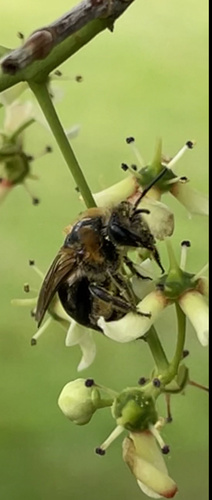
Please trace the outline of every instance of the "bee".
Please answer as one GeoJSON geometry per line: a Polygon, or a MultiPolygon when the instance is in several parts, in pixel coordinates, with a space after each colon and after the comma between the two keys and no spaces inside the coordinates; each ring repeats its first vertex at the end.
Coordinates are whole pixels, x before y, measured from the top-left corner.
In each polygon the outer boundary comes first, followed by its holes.
{"type": "Polygon", "coordinates": [[[150,213],[145,209],[137,208],[140,200],[162,175],[163,171],[142,193],[134,205],[128,201],[124,201],[112,208],[91,208],[82,213],[73,225],[62,246],[51,265],[45,277],[39,294],[35,316],[36,322],[40,325],[51,301],[57,292],[66,313],[80,324],[101,331],[97,324],[99,317],[103,316],[106,320],[118,319],[130,311],[136,312],[136,299],[129,281],[125,278],[122,270],[124,263],[133,271],[133,264],[127,256],[127,251],[131,248],[144,248],[149,250],[162,272],[164,272],[154,238],[150,231],[147,223],[142,217],[142,213],[150,213]]]}

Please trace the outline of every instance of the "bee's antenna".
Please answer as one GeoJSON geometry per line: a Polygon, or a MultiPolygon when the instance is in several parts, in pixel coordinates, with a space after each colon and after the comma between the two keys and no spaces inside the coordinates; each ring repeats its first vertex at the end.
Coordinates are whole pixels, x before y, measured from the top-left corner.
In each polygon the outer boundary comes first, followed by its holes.
{"type": "Polygon", "coordinates": [[[167,167],[164,167],[161,171],[149,184],[142,192],[138,199],[136,201],[134,205],[134,208],[136,208],[140,202],[141,200],[154,185],[164,176],[167,171],[167,167]]]}

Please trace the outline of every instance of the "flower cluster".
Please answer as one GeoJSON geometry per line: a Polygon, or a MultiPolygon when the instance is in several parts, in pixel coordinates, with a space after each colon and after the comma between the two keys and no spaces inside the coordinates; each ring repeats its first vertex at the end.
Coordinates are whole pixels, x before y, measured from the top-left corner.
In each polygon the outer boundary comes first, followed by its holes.
{"type": "MultiPolygon", "coordinates": [[[[135,477],[139,486],[146,495],[155,498],[172,498],[177,491],[177,485],[169,476],[163,455],[170,451],[159,433],[165,421],[158,417],[156,406],[157,399],[161,394],[165,394],[167,403],[167,422],[172,420],[170,405],[170,394],[182,392],[188,383],[202,387],[190,381],[188,370],[183,361],[186,332],[186,319],[190,321],[202,346],[208,346],[208,282],[204,274],[208,266],[197,273],[187,273],[186,268],[187,251],[191,244],[188,240],[181,242],[181,257],[178,265],[170,240],[174,230],[174,214],[161,200],[163,193],[170,192],[192,213],[207,214],[207,198],[190,188],[186,178],[176,176],[172,169],[178,159],[188,150],[193,148],[194,142],[188,141],[175,157],[169,160],[163,158],[159,142],[153,162],[138,169],[124,165],[124,169],[130,171],[130,175],[119,183],[94,196],[97,205],[108,209],[126,200],[131,203],[142,216],[154,240],[165,241],[169,260],[169,268],[159,277],[154,275],[151,250],[138,247],[134,252],[132,261],[127,260],[129,268],[123,269],[127,284],[136,302],[136,309],[120,315],[119,319],[108,320],[106,316],[99,314],[97,325],[107,338],[121,343],[134,341],[139,338],[144,338],[148,344],[155,362],[155,367],[150,379],[140,380],[140,387],[124,389],[120,394],[97,384],[91,379],[78,379],[65,385],[59,397],[58,404],[64,414],[73,422],[79,425],[87,424],[97,410],[111,406],[112,415],[116,422],[116,428],[101,446],[96,449],[97,454],[104,455],[110,443],[124,431],[128,433],[123,442],[123,458],[135,477]],[[177,337],[176,350],[171,361],[167,359],[155,328],[158,318],[169,305],[175,305],[177,320],[177,337]]],[[[49,316],[32,338],[31,343],[35,345],[39,337],[54,320],[66,330],[66,346],[80,345],[82,357],[77,371],[85,369],[94,361],[96,350],[91,325],[81,325],[68,315],[64,309],[56,292],[48,307],[49,316]]],[[[12,302],[18,305],[29,305],[36,311],[37,297],[30,299],[17,299],[12,302]]],[[[102,290],[98,288],[101,300],[110,301],[110,292],[102,295],[102,290]]],[[[135,148],[134,138],[128,138],[127,142],[135,148]]],[[[66,235],[71,234],[72,226],[67,226],[66,235]]],[[[121,308],[122,302],[121,296],[115,301],[121,308]]],[[[43,274],[31,263],[40,276],[44,280],[43,274]]],[[[25,285],[25,291],[30,292],[29,287],[25,285]]]]}

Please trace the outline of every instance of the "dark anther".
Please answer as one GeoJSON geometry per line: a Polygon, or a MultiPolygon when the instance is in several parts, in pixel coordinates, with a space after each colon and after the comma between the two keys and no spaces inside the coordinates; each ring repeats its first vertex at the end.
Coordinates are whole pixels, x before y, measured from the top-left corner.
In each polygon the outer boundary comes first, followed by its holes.
{"type": "Polygon", "coordinates": [[[166,455],[167,454],[170,452],[170,447],[168,445],[164,445],[164,447],[162,449],[162,453],[166,455]]]}
{"type": "Polygon", "coordinates": [[[77,75],[75,78],[76,82],[80,83],[81,82],[83,81],[83,77],[81,75],[77,75]]]}
{"type": "Polygon", "coordinates": [[[62,76],[62,72],[60,70],[56,70],[54,73],[56,76],[61,77],[62,76]]]}
{"type": "Polygon", "coordinates": [[[17,35],[18,38],[22,40],[24,40],[24,36],[22,32],[18,32],[17,35]]]}
{"type": "Polygon", "coordinates": [[[97,447],[95,450],[96,454],[100,455],[101,456],[105,455],[105,450],[101,449],[103,448],[97,447]]]}
{"type": "Polygon", "coordinates": [[[191,248],[191,242],[188,240],[184,240],[181,242],[181,246],[185,246],[189,248],[190,246],[191,248]]]}
{"type": "Polygon", "coordinates": [[[38,205],[40,202],[41,201],[37,198],[35,196],[32,200],[33,205],[38,205]]]}
{"type": "Polygon", "coordinates": [[[187,182],[188,181],[188,177],[184,176],[181,176],[180,179],[182,182],[187,182]]]}
{"type": "Polygon", "coordinates": [[[31,310],[30,313],[31,317],[33,317],[34,319],[35,315],[35,310],[31,310]]]}
{"type": "Polygon", "coordinates": [[[29,265],[31,266],[35,265],[35,261],[33,260],[29,260],[29,265]]]}
{"type": "Polygon", "coordinates": [[[87,379],[85,382],[85,386],[87,387],[91,387],[95,384],[93,379],[87,379]]]}
{"type": "Polygon", "coordinates": [[[167,416],[165,420],[166,422],[167,423],[171,423],[173,420],[172,416],[168,416],[168,418],[167,416]]]}
{"type": "Polygon", "coordinates": [[[135,171],[137,171],[137,165],[133,164],[132,163],[131,168],[135,171]]]}
{"type": "Polygon", "coordinates": [[[162,283],[159,283],[156,285],[156,289],[162,291],[164,291],[165,287],[166,286],[162,283]]]}
{"type": "Polygon", "coordinates": [[[148,380],[144,377],[142,377],[138,380],[138,384],[140,385],[144,385],[147,381],[148,380]]]}
{"type": "Polygon", "coordinates": [[[34,156],[32,155],[27,155],[27,160],[30,162],[34,161],[34,156]]]}
{"type": "Polygon", "coordinates": [[[80,191],[78,186],[76,186],[75,189],[75,191],[79,193],[80,191]]]}
{"type": "Polygon", "coordinates": [[[127,144],[129,144],[135,141],[134,137],[127,137],[126,140],[127,144]]]}
{"type": "Polygon", "coordinates": [[[125,171],[129,170],[127,169],[129,168],[127,164],[123,163],[121,163],[121,168],[125,171]]]}
{"type": "Polygon", "coordinates": [[[183,350],[182,357],[183,359],[187,357],[190,353],[189,350],[185,350],[187,349],[183,350]]]}
{"type": "Polygon", "coordinates": [[[194,145],[193,141],[188,141],[187,140],[186,145],[189,149],[191,149],[195,146],[194,145]]]}
{"type": "Polygon", "coordinates": [[[29,284],[24,284],[24,287],[23,288],[25,293],[29,293],[30,289],[29,284]]]}
{"type": "Polygon", "coordinates": [[[46,153],[51,153],[53,150],[51,146],[47,145],[45,148],[46,153]]]}
{"type": "Polygon", "coordinates": [[[32,338],[31,341],[31,346],[33,346],[37,344],[37,343],[36,339],[32,338]]]}
{"type": "Polygon", "coordinates": [[[159,388],[161,384],[160,380],[158,378],[154,378],[156,379],[153,379],[152,384],[153,382],[154,387],[159,388]]]}

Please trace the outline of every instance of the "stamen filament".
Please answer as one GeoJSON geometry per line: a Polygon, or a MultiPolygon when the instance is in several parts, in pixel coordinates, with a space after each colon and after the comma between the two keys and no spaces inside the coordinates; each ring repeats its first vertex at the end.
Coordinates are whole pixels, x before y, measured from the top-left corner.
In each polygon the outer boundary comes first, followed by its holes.
{"type": "Polygon", "coordinates": [[[40,269],[35,265],[33,261],[30,261],[30,264],[36,273],[42,280],[44,279],[44,275],[40,269]]]}
{"type": "Polygon", "coordinates": [[[209,264],[208,263],[203,266],[203,267],[196,275],[192,277],[191,281],[194,282],[196,281],[208,271],[209,264]]]}
{"type": "Polygon", "coordinates": [[[35,306],[37,302],[37,296],[36,298],[22,299],[12,299],[11,302],[12,305],[23,306],[35,306]]]}
{"type": "Polygon", "coordinates": [[[166,168],[171,168],[180,160],[187,150],[192,148],[194,145],[195,144],[194,141],[187,141],[187,142],[179,151],[166,166],[168,167],[166,168]]]}
{"type": "Polygon", "coordinates": [[[31,345],[35,345],[37,343],[37,339],[41,336],[48,327],[52,321],[52,319],[50,316],[44,323],[37,331],[33,337],[32,337],[31,341],[31,345]]]}
{"type": "Polygon", "coordinates": [[[181,251],[180,264],[180,268],[183,272],[185,270],[187,258],[188,253],[188,249],[190,246],[190,242],[188,241],[183,241],[181,244],[181,251]]]}
{"type": "Polygon", "coordinates": [[[139,163],[139,165],[142,169],[145,165],[145,163],[135,143],[135,139],[133,138],[129,138],[130,140],[127,139],[126,141],[130,146],[139,163]]]}
{"type": "Polygon", "coordinates": [[[102,449],[100,450],[105,451],[116,438],[124,431],[124,427],[120,425],[118,425],[112,432],[109,436],[104,442],[98,449],[102,449]]]}
{"type": "Polygon", "coordinates": [[[151,433],[155,438],[159,445],[162,451],[167,449],[167,446],[161,436],[156,426],[157,426],[157,422],[155,426],[154,427],[151,423],[149,426],[149,429],[151,433]]]}

